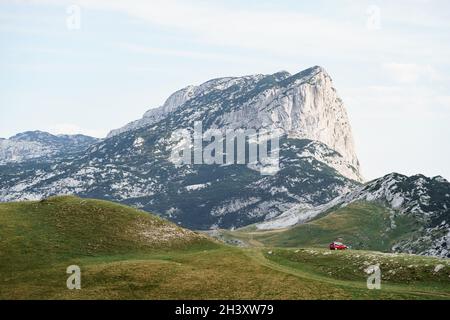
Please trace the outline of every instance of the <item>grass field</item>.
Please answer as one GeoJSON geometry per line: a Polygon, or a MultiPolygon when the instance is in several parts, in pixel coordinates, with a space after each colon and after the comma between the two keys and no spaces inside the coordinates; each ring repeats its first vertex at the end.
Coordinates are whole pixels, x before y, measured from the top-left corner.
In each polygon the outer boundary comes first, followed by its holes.
{"type": "Polygon", "coordinates": [[[408,255],[396,255],[358,250],[337,252],[315,248],[297,248],[257,247],[239,248],[219,243],[200,234],[180,228],[171,223],[140,211],[104,201],[80,199],[73,197],[59,197],[40,202],[9,203],[0,205],[0,299],[450,299],[450,268],[448,260],[408,255]],[[363,271],[369,264],[379,264],[382,271],[382,290],[368,290],[366,286],[367,274],[363,271]],[[81,267],[82,290],[68,290],[66,286],[66,267],[73,264],[81,267]]]}

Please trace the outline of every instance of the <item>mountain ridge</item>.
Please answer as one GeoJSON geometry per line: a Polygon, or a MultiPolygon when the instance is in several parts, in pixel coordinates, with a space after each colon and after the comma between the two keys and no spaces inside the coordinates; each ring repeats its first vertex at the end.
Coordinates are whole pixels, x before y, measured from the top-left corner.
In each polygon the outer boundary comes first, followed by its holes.
{"type": "Polygon", "coordinates": [[[352,134],[342,102],[338,97],[328,74],[321,67],[313,67],[291,76],[288,72],[279,72],[274,74],[215,79],[206,82],[197,89],[190,87],[172,95],[160,111],[150,111],[151,125],[138,126],[94,143],[81,153],[71,156],[58,155],[45,163],[40,163],[38,171],[33,163],[19,163],[0,168],[3,173],[0,177],[0,201],[38,199],[59,194],[75,194],[79,196],[117,201],[156,213],[189,228],[204,229],[219,227],[238,227],[275,217],[295,205],[301,203],[312,206],[320,205],[355,187],[361,179],[358,162],[352,144],[352,134]],[[194,121],[202,121],[204,132],[216,129],[270,129],[280,131],[280,171],[272,176],[263,176],[257,166],[248,165],[193,165],[177,166],[169,160],[173,149],[172,133],[179,129],[192,129],[194,121]],[[350,149],[345,152],[339,152],[323,142],[313,140],[320,137],[314,133],[318,122],[326,126],[328,120],[332,128],[330,140],[336,130],[336,145],[350,149]],[[329,117],[327,121],[320,120],[322,112],[329,117]],[[188,99],[189,93],[196,90],[196,94],[188,99]],[[303,124],[309,128],[302,129],[303,124]],[[306,138],[313,135],[312,140],[306,138]]]}
{"type": "MultiPolygon", "coordinates": [[[[437,176],[429,178],[421,174],[407,176],[396,173],[391,173],[362,185],[347,193],[340,196],[328,203],[318,207],[312,208],[295,207],[274,219],[257,224],[256,227],[261,230],[269,230],[293,227],[304,224],[329,215],[339,210],[360,202],[379,205],[386,209],[387,214],[392,221],[396,219],[408,219],[416,226],[414,232],[407,238],[397,242],[391,247],[393,251],[445,257],[450,257],[450,183],[441,176],[437,176]]],[[[396,229],[397,225],[393,222],[390,228],[396,229]]]]}
{"type": "MultiPolygon", "coordinates": [[[[161,121],[175,121],[170,119],[171,114],[183,119],[183,114],[198,114],[197,119],[206,118],[208,122],[205,129],[267,129],[277,131],[296,139],[307,139],[314,140],[324,143],[341,154],[354,170],[345,170],[340,173],[352,179],[360,182],[364,180],[360,172],[360,165],[356,155],[351,129],[346,111],[341,99],[337,95],[331,78],[324,68],[316,66],[292,75],[286,72],[280,72],[270,75],[258,75],[238,77],[227,77],[210,80],[198,86],[189,86],[172,94],[161,107],[148,110],[142,119],[130,123],[121,128],[112,131],[108,134],[109,138],[124,133],[155,125],[161,121]],[[207,95],[221,97],[222,101],[211,101],[212,105],[222,105],[221,110],[222,114],[209,110],[202,110],[202,98],[207,95]],[[233,88],[244,85],[250,88],[242,97],[243,101],[232,102],[226,95],[235,95],[233,88]]],[[[193,121],[185,121],[180,127],[187,128],[193,127],[193,121]]]]}
{"type": "Polygon", "coordinates": [[[43,159],[64,154],[76,153],[84,150],[92,144],[93,144],[101,140],[100,139],[80,134],[71,135],[65,134],[55,135],[42,131],[37,130],[33,131],[25,131],[12,136],[8,139],[0,139],[0,164],[19,162],[43,158],[43,159]]]}

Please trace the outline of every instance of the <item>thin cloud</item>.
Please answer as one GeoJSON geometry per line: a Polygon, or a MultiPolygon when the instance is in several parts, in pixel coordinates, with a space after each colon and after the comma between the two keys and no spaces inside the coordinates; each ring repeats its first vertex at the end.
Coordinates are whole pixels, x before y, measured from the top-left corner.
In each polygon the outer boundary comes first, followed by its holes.
{"type": "Polygon", "coordinates": [[[436,69],[429,65],[423,65],[412,63],[386,63],[381,66],[388,74],[392,78],[398,82],[403,83],[415,83],[421,80],[431,81],[441,79],[436,69]]]}
{"type": "Polygon", "coordinates": [[[215,53],[208,53],[197,51],[183,50],[162,48],[152,47],[136,44],[128,43],[119,43],[118,46],[131,52],[138,53],[156,55],[169,56],[190,58],[197,59],[222,60],[220,61],[242,61],[242,59],[237,56],[215,53]]]}
{"type": "MultiPolygon", "coordinates": [[[[366,28],[366,7],[360,7],[353,13],[353,18],[348,21],[339,20],[335,15],[325,18],[296,10],[289,11],[283,10],[251,9],[241,9],[237,10],[228,6],[194,1],[157,0],[149,1],[136,0],[132,1],[102,0],[80,0],[75,2],[81,6],[83,16],[83,10],[118,11],[160,27],[177,31],[194,41],[204,44],[228,47],[236,47],[254,50],[258,50],[286,56],[292,56],[313,55],[317,57],[329,56],[331,49],[334,55],[340,54],[355,59],[364,56],[375,56],[381,53],[387,54],[400,53],[407,49],[418,54],[424,53],[422,43],[411,41],[411,36],[403,37],[398,34],[395,29],[383,29],[379,32],[372,32],[366,28]]],[[[72,1],[33,0],[32,3],[37,3],[57,5],[69,5],[72,1]]]]}

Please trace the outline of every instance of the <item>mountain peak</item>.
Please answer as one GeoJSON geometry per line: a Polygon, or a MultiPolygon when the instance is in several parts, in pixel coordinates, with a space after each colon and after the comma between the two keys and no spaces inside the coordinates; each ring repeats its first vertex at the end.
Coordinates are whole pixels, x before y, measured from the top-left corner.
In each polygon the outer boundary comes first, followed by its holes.
{"type": "Polygon", "coordinates": [[[288,78],[292,76],[290,73],[284,70],[277,72],[272,75],[277,81],[283,80],[288,78]]]}
{"type": "Polygon", "coordinates": [[[315,71],[315,72],[319,72],[326,73],[328,74],[326,70],[324,67],[317,65],[315,67],[314,65],[311,69],[315,71]]]}
{"type": "MultiPolygon", "coordinates": [[[[323,67],[315,66],[292,75],[284,70],[271,75],[258,74],[251,76],[218,78],[207,81],[197,86],[189,86],[177,91],[169,97],[161,107],[147,111],[142,119],[132,122],[121,128],[111,131],[108,138],[121,133],[149,127],[166,118],[171,114],[178,113],[175,118],[179,126],[190,127],[196,119],[205,119],[217,129],[271,129],[289,136],[294,139],[307,139],[321,142],[339,153],[352,168],[339,173],[357,181],[363,181],[360,171],[359,162],[356,155],[351,129],[346,111],[342,101],[339,97],[330,77],[323,67]]],[[[349,168],[344,163],[340,168],[349,168]]]]}
{"type": "Polygon", "coordinates": [[[322,73],[328,74],[324,67],[317,65],[312,67],[311,67],[302,71],[301,72],[313,74],[322,73]]]}
{"type": "Polygon", "coordinates": [[[82,151],[90,145],[98,141],[98,139],[83,135],[55,135],[42,131],[36,130],[34,131],[28,131],[17,134],[8,139],[0,139],[0,164],[15,162],[19,162],[46,157],[50,157],[67,152],[71,152],[82,151]]]}
{"type": "Polygon", "coordinates": [[[325,69],[326,68],[324,68],[320,66],[314,66],[307,69],[301,71],[291,76],[295,79],[311,78],[320,74],[327,76],[329,76],[329,75],[325,69]]]}
{"type": "MultiPolygon", "coordinates": [[[[434,203],[439,201],[433,197],[441,197],[442,194],[450,194],[450,183],[446,180],[442,178],[430,178],[420,174],[408,176],[397,173],[392,173],[371,181],[370,182],[345,196],[346,202],[359,200],[378,201],[388,203],[391,207],[402,211],[415,212],[425,215],[428,215],[436,210],[434,203]]],[[[450,208],[450,196],[446,201],[450,208]]]]}
{"type": "Polygon", "coordinates": [[[200,94],[202,94],[214,88],[224,90],[232,85],[240,82],[240,80],[250,80],[257,81],[262,80],[265,78],[272,77],[275,82],[280,84],[284,81],[292,82],[296,80],[310,76],[311,77],[322,73],[328,75],[323,67],[317,66],[313,66],[294,75],[290,74],[288,71],[282,70],[271,75],[256,74],[239,77],[222,77],[211,79],[197,86],[189,85],[175,92],[169,96],[162,106],[156,108],[152,108],[145,112],[142,118],[131,122],[120,128],[112,130],[107,136],[108,138],[128,131],[133,130],[147,126],[159,121],[170,113],[174,111],[183,104],[192,98],[200,94]]]}
{"type": "Polygon", "coordinates": [[[439,175],[431,178],[434,180],[440,182],[447,182],[448,184],[448,180],[447,180],[443,177],[439,175]]]}
{"type": "Polygon", "coordinates": [[[39,130],[36,130],[32,131],[27,131],[20,133],[17,134],[11,137],[10,136],[10,140],[23,140],[28,141],[38,139],[45,139],[50,138],[55,136],[47,132],[44,132],[39,130]]]}

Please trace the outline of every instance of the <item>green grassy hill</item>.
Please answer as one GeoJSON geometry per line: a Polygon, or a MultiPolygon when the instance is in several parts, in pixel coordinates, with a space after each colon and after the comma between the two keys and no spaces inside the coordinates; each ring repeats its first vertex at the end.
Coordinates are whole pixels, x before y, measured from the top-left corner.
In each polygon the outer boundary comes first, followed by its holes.
{"type": "Polygon", "coordinates": [[[163,248],[168,249],[182,248],[196,244],[205,244],[210,242],[206,237],[179,227],[158,217],[122,205],[100,200],[87,200],[74,197],[55,197],[44,201],[1,204],[0,209],[0,259],[1,263],[0,268],[4,268],[8,264],[26,268],[73,258],[102,256],[106,255],[129,254],[136,252],[150,251],[163,248]]]}
{"type": "Polygon", "coordinates": [[[399,299],[450,298],[450,269],[448,260],[413,256],[382,255],[366,251],[336,252],[314,249],[240,248],[224,245],[195,232],[180,228],[171,223],[144,212],[109,202],[68,197],[56,197],[44,201],[0,204],[0,299],[279,299],[399,299]],[[368,263],[379,263],[383,270],[383,290],[367,290],[364,268],[368,263]],[[75,264],[81,267],[82,290],[67,290],[66,285],[66,267],[75,264]],[[392,271],[397,272],[398,277],[393,276],[392,271]]]}

